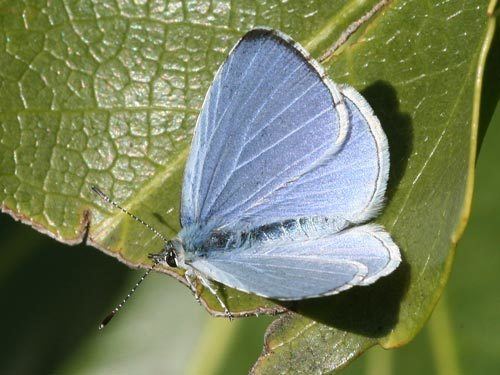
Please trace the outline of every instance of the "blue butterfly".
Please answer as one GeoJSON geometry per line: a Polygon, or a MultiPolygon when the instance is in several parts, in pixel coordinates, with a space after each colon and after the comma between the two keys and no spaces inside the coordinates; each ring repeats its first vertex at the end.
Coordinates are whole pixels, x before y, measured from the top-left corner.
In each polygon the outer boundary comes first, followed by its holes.
{"type": "Polygon", "coordinates": [[[218,71],[205,99],[196,127],[184,175],[181,203],[181,231],[175,239],[167,241],[163,252],[151,256],[155,262],[184,269],[187,282],[197,297],[195,284],[198,279],[216,296],[228,316],[230,313],[212,285],[212,281],[249,293],[277,300],[298,300],[335,294],[357,285],[368,285],[395,270],[401,261],[400,250],[382,226],[365,223],[375,217],[382,207],[389,173],[389,156],[387,140],[378,120],[367,102],[354,88],[345,85],[337,86],[303,48],[281,32],[260,28],[248,32],[236,45],[218,71]]]}
{"type": "Polygon", "coordinates": [[[400,252],[388,233],[379,225],[364,223],[375,216],[382,207],[389,171],[389,157],[387,140],[378,120],[364,98],[352,87],[335,85],[303,48],[281,32],[259,28],[248,32],[235,46],[219,70],[206,96],[196,127],[184,176],[181,204],[181,230],[176,239],[168,241],[163,252],[155,256],[154,260],[185,269],[189,285],[197,278],[216,295],[210,279],[241,291],[279,300],[297,300],[335,294],[356,285],[367,285],[392,272],[401,262],[400,252]]]}

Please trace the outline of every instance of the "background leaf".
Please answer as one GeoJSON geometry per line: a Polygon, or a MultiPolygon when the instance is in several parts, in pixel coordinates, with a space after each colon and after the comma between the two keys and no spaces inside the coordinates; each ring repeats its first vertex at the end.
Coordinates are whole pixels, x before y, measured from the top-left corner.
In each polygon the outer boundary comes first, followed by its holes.
{"type": "MultiPolygon", "coordinates": [[[[2,34],[0,54],[2,65],[0,95],[1,208],[40,230],[68,243],[80,242],[87,226],[89,242],[131,265],[142,265],[146,255],[162,246],[147,231],[103,205],[88,190],[88,183],[96,183],[127,207],[171,236],[176,230],[180,178],[192,128],[203,97],[215,70],[237,38],[254,25],[268,25],[288,33],[318,55],[334,42],[346,26],[370,9],[376,1],[340,2],[298,2],[258,4],[244,2],[230,6],[220,3],[186,2],[167,6],[158,1],[136,6],[125,2],[97,4],[61,2],[23,4],[5,1],[0,10],[2,34]]],[[[327,371],[342,365],[380,339],[387,347],[405,343],[419,331],[441,293],[453,257],[449,250],[459,237],[456,232],[470,196],[475,131],[471,106],[480,56],[484,59],[487,25],[486,0],[471,6],[457,2],[422,5],[416,1],[393,1],[357,34],[326,66],[337,81],[350,83],[363,92],[383,122],[390,141],[392,165],[388,207],[380,221],[389,228],[405,252],[406,264],[394,275],[372,287],[324,300],[297,305],[294,309],[320,323],[298,316],[289,316],[276,323],[267,344],[273,350],[255,370],[301,368],[327,371]]],[[[230,309],[242,312],[275,309],[269,301],[226,290],[230,309]]],[[[210,296],[206,296],[209,307],[218,308],[210,296]]]]}

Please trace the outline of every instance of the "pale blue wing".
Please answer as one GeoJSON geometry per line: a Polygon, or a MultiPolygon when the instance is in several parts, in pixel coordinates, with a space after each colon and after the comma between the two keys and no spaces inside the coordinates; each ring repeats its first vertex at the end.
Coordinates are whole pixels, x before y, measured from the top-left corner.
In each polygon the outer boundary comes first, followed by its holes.
{"type": "MultiPolygon", "coordinates": [[[[218,72],[208,92],[199,118],[185,171],[181,207],[181,220],[183,227],[194,223],[205,225],[209,222],[229,228],[245,225],[250,227],[290,218],[289,212],[280,208],[260,210],[270,205],[270,194],[284,188],[321,163],[341,146],[347,133],[347,111],[339,92],[331,81],[325,78],[322,69],[307,56],[306,52],[287,37],[274,31],[259,29],[247,33],[233,50],[218,72]]],[[[300,216],[308,216],[321,210],[310,211],[302,202],[300,216]]],[[[329,210],[323,210],[322,214],[328,214],[329,210]]]]}
{"type": "Polygon", "coordinates": [[[282,187],[269,193],[258,201],[245,208],[242,214],[251,221],[261,225],[264,220],[279,221],[285,218],[310,217],[330,217],[342,219],[352,223],[361,223],[375,216],[382,205],[389,172],[389,157],[387,141],[379,122],[368,103],[354,88],[346,86],[340,86],[348,110],[350,127],[344,143],[339,151],[328,158],[325,162],[282,187]]]}
{"type": "Polygon", "coordinates": [[[294,300],[334,294],[356,285],[367,285],[392,272],[401,261],[399,250],[385,230],[380,226],[369,224],[343,230],[334,234],[313,238],[303,236],[301,240],[296,238],[290,239],[286,237],[262,242],[246,247],[226,251],[222,250],[209,252],[204,258],[198,257],[191,262],[192,267],[211,279],[233,288],[265,297],[283,300],[294,300]]]}

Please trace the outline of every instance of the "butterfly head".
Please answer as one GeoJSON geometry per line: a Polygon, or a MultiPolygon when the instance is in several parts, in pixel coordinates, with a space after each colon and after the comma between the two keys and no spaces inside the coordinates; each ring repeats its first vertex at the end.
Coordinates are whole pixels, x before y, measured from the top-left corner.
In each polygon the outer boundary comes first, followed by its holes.
{"type": "Polygon", "coordinates": [[[174,250],[172,249],[167,249],[165,253],[165,260],[168,265],[173,268],[178,268],[177,257],[174,250]]]}
{"type": "Polygon", "coordinates": [[[184,262],[184,252],[182,244],[178,239],[174,239],[166,242],[163,251],[159,255],[158,261],[162,263],[166,263],[169,267],[176,268],[180,267],[183,268],[184,262]]]}

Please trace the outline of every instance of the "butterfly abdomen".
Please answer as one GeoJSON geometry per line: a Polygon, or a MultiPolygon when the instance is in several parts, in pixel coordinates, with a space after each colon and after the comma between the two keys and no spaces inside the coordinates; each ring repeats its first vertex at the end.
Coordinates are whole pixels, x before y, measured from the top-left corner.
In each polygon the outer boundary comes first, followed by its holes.
{"type": "Polygon", "coordinates": [[[207,226],[195,225],[189,226],[183,229],[179,235],[188,261],[193,256],[202,257],[206,256],[209,252],[220,251],[244,250],[258,244],[270,244],[274,241],[290,241],[303,240],[320,237],[326,233],[331,234],[335,233],[347,227],[349,223],[345,220],[328,218],[299,218],[268,224],[247,230],[237,231],[226,230],[217,228],[209,230],[207,226]]]}

